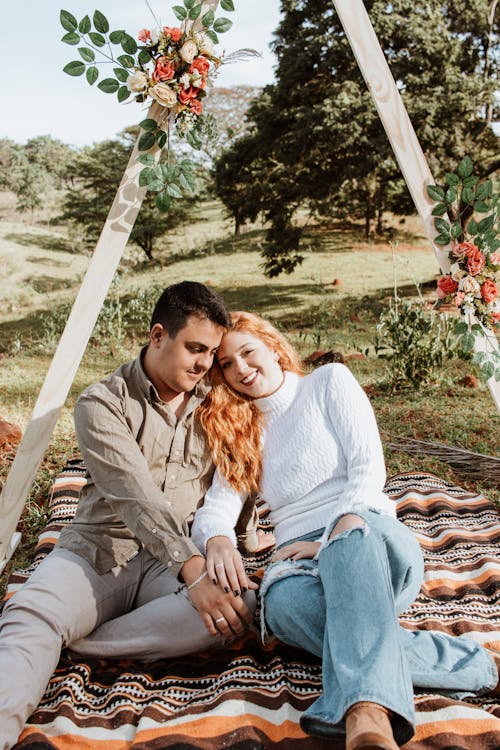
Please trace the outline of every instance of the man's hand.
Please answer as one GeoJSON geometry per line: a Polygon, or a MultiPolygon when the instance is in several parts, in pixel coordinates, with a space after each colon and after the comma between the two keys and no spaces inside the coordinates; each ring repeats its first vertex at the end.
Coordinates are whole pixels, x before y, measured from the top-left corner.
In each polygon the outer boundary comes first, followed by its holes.
{"type": "MultiPolygon", "coordinates": [[[[232,639],[235,635],[240,636],[252,620],[252,614],[240,596],[236,597],[232,592],[226,593],[219,586],[214,584],[208,574],[188,591],[192,603],[198,612],[209,633],[214,636],[221,634],[226,638],[232,639]]],[[[205,561],[202,557],[194,556],[185,563],[181,571],[181,575],[187,586],[193,583],[206,570],[205,561]]]]}
{"type": "Polygon", "coordinates": [[[220,535],[210,538],[207,543],[207,551],[206,566],[209,578],[215,583],[219,583],[224,592],[228,593],[232,591],[235,597],[250,589],[257,589],[259,586],[249,579],[245,571],[241,555],[228,537],[220,535]]]}

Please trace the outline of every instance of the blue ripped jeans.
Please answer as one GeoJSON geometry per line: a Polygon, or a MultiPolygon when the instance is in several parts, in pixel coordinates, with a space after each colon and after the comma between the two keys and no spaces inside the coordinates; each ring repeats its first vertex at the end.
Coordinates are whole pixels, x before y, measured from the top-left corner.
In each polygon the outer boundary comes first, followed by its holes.
{"type": "MultiPolygon", "coordinates": [[[[276,563],[269,568],[263,581],[265,619],[272,632],[285,643],[305,649],[322,658],[323,693],[301,717],[301,727],[310,735],[333,737],[345,734],[344,716],[349,707],[360,701],[371,701],[387,707],[392,713],[391,719],[395,740],[400,744],[407,742],[414,733],[415,724],[413,686],[474,693],[487,692],[497,684],[498,676],[493,659],[483,647],[471,640],[430,631],[410,631],[399,625],[398,614],[408,608],[418,594],[423,578],[423,558],[418,542],[412,531],[394,518],[370,510],[359,514],[364,523],[325,542],[317,560],[301,560],[294,563],[276,563]]],[[[321,538],[320,530],[301,538],[309,541],[321,538]]]]}

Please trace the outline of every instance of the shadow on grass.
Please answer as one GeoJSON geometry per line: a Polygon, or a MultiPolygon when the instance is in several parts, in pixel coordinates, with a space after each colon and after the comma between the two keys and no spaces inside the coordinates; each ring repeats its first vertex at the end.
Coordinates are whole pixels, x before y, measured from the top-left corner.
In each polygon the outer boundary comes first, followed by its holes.
{"type": "Polygon", "coordinates": [[[200,258],[216,255],[229,255],[240,253],[260,251],[262,249],[264,238],[264,234],[263,230],[251,230],[243,234],[217,240],[209,240],[202,245],[190,249],[169,254],[163,259],[164,265],[168,266],[188,260],[196,260],[200,258]]]}
{"type": "Polygon", "coordinates": [[[69,241],[59,236],[50,234],[42,234],[25,232],[21,233],[12,232],[5,235],[5,239],[23,246],[33,246],[52,251],[74,253],[74,250],[69,241]]]}

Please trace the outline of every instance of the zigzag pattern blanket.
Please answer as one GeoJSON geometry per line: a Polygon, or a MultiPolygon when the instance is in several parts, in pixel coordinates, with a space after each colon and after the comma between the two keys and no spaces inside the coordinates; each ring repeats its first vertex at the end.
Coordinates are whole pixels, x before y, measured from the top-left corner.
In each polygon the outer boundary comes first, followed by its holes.
{"type": "MultiPolygon", "coordinates": [[[[321,686],[321,666],[318,660],[302,651],[289,648],[275,641],[262,648],[256,628],[226,651],[206,652],[177,660],[165,660],[146,667],[134,661],[74,663],[63,656],[40,705],[27,724],[15,750],[221,750],[341,750],[342,743],[309,738],[299,729],[298,716],[317,697],[321,686]]],[[[432,628],[458,635],[464,634],[500,650],[500,513],[486,498],[446,483],[432,474],[400,474],[387,482],[386,490],[397,503],[399,517],[415,531],[423,548],[426,561],[425,583],[415,604],[401,617],[404,626],[413,629],[432,628]]],[[[405,750],[498,750],[500,746],[500,704],[486,697],[457,702],[434,692],[416,692],[417,735],[405,746],[405,750]]],[[[81,463],[72,463],[55,482],[51,496],[51,519],[40,537],[34,566],[53,546],[62,525],[71,519],[84,478],[81,463]]],[[[26,579],[30,570],[12,574],[8,594],[12,595],[26,579]]],[[[263,558],[248,558],[248,569],[254,573],[263,566],[263,558]]]]}

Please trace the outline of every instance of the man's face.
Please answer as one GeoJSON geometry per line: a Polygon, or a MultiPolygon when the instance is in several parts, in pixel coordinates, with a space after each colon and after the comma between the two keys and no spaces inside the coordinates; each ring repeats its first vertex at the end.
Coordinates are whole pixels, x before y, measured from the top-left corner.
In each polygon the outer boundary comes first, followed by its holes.
{"type": "Polygon", "coordinates": [[[147,374],[157,389],[161,399],[167,401],[182,392],[190,392],[204,376],[211,366],[216,350],[220,344],[224,329],[220,326],[207,319],[192,315],[187,318],[186,325],[172,339],[161,324],[155,324],[151,331],[147,360],[147,374]]]}

